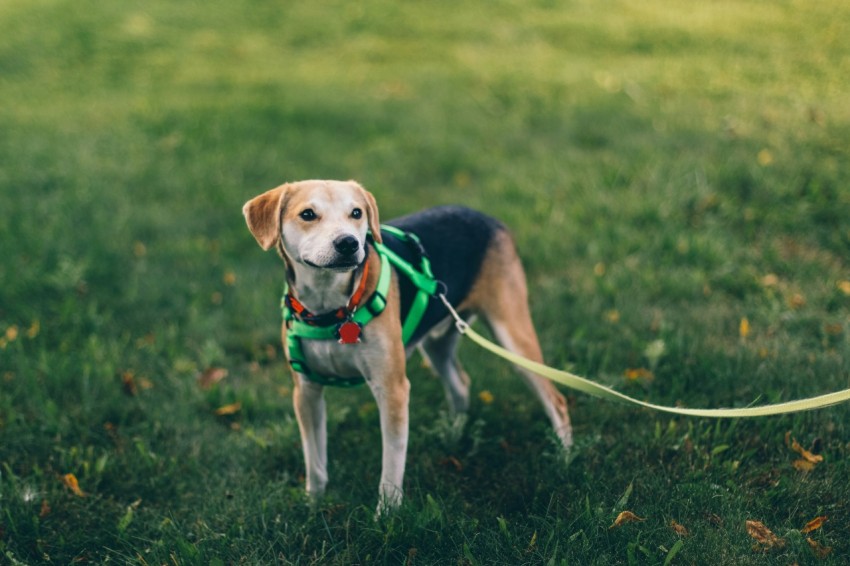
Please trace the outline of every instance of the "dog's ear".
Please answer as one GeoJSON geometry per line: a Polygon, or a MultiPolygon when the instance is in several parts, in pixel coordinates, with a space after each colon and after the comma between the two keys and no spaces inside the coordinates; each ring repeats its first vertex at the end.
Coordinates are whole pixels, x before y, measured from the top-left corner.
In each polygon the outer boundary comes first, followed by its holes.
{"type": "Polygon", "coordinates": [[[275,245],[279,238],[281,229],[280,223],[281,210],[287,190],[289,186],[285,184],[264,193],[246,202],[242,210],[249,229],[259,244],[264,250],[268,250],[275,245]]]}
{"type": "Polygon", "coordinates": [[[381,244],[382,240],[380,228],[380,224],[377,205],[374,196],[368,191],[358,184],[355,183],[363,195],[367,203],[367,221],[374,240],[376,243],[381,244]]]}

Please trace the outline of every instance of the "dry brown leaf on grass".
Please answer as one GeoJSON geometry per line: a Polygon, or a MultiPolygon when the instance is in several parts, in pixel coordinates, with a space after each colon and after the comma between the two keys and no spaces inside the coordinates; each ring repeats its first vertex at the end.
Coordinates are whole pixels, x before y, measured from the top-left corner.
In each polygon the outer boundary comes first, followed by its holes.
{"type": "Polygon", "coordinates": [[[481,401],[486,405],[492,404],[494,400],[493,394],[488,390],[482,390],[478,396],[481,401]]]}
{"type": "Polygon", "coordinates": [[[806,541],[813,552],[817,557],[821,559],[825,559],[832,551],[832,547],[825,547],[821,545],[816,541],[807,536],[806,541]]]}
{"type": "Polygon", "coordinates": [[[204,390],[208,390],[214,385],[228,376],[228,370],[223,368],[212,367],[205,370],[198,375],[197,380],[199,387],[204,390]]]}
{"type": "Polygon", "coordinates": [[[463,466],[461,462],[457,458],[453,456],[449,456],[438,461],[440,465],[453,468],[456,472],[463,472],[463,466]]]}
{"type": "Polygon", "coordinates": [[[648,369],[644,368],[629,368],[624,371],[624,377],[629,381],[635,381],[640,380],[651,381],[655,378],[653,372],[648,369]]]}
{"type": "Polygon", "coordinates": [[[725,524],[723,519],[719,515],[712,513],[705,513],[706,520],[716,527],[722,528],[725,524]]]}
{"type": "Polygon", "coordinates": [[[742,339],[746,339],[750,333],[750,324],[747,318],[743,317],[740,321],[739,326],[739,335],[742,339]]]}
{"type": "Polygon", "coordinates": [[[670,520],[670,527],[675,533],[681,537],[685,537],[689,536],[689,532],[687,528],[674,520],[670,520]]]}
{"type": "Polygon", "coordinates": [[[823,455],[814,454],[805,449],[795,440],[793,440],[791,448],[796,452],[800,454],[805,460],[814,464],[819,463],[823,461],[823,455]]]}
{"type": "Polygon", "coordinates": [[[803,457],[800,459],[796,460],[792,463],[793,467],[799,471],[808,472],[812,470],[816,464],[823,462],[824,459],[822,455],[812,453],[801,446],[796,439],[791,436],[791,432],[789,430],[785,435],[785,445],[791,450],[803,457]]]}
{"type": "Polygon", "coordinates": [[[754,545],[754,550],[768,550],[775,547],[780,548],[784,547],[785,543],[784,539],[778,537],[762,523],[758,521],[746,520],[746,527],[747,533],[763,546],[754,545]]]}
{"type": "Polygon", "coordinates": [[[828,518],[827,516],[818,516],[810,521],[801,529],[801,533],[805,534],[821,528],[823,524],[828,518]]]}
{"type": "Polygon", "coordinates": [[[610,529],[619,527],[626,523],[635,522],[639,522],[647,520],[638,516],[632,512],[627,510],[621,512],[617,517],[613,523],[609,528],[610,529]]]}
{"type": "Polygon", "coordinates": [[[122,387],[125,393],[131,396],[136,396],[138,393],[138,388],[135,379],[135,374],[131,371],[127,371],[121,374],[122,387]]]}
{"type": "Polygon", "coordinates": [[[62,476],[61,479],[62,483],[75,495],[79,497],[85,497],[86,495],[81,489],[77,479],[73,473],[69,473],[62,476]]]}
{"type": "Polygon", "coordinates": [[[811,462],[804,459],[798,459],[792,462],[792,466],[796,469],[801,472],[809,472],[815,468],[815,464],[811,462]]]}
{"type": "Polygon", "coordinates": [[[214,411],[214,415],[221,416],[233,415],[241,410],[241,402],[237,401],[237,402],[225,405],[220,407],[214,411]]]}

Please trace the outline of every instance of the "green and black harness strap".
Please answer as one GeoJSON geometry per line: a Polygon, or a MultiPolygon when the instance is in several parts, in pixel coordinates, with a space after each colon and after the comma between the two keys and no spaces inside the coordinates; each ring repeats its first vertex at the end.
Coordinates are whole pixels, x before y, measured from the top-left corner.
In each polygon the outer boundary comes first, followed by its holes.
{"type": "MultiPolygon", "coordinates": [[[[417,236],[394,227],[382,225],[381,230],[411,245],[418,252],[420,264],[418,269],[387,247],[369,238],[371,244],[380,257],[380,273],[376,289],[365,303],[348,314],[341,322],[353,322],[363,328],[385,310],[391,281],[391,265],[412,282],[417,289],[417,293],[402,326],[402,338],[405,345],[410,341],[428,306],[430,298],[436,295],[440,285],[433,275],[429,259],[417,236]]],[[[322,385],[350,387],[362,384],[365,380],[361,377],[343,377],[324,375],[313,372],[305,361],[302,340],[338,340],[339,321],[334,321],[328,325],[320,325],[309,322],[293,310],[287,302],[288,289],[285,289],[281,305],[283,317],[287,328],[287,342],[290,366],[309,380],[322,385]]]]}

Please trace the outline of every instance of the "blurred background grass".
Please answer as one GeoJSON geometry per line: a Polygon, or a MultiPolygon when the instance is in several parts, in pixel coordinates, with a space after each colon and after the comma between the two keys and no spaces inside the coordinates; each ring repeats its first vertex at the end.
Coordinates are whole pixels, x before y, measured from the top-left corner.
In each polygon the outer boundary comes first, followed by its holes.
{"type": "Polygon", "coordinates": [[[329,392],[332,490],[318,514],[309,514],[300,499],[302,463],[278,338],[280,266],[256,247],[239,213],[243,201],[288,179],[355,178],[376,194],[385,218],[439,203],[464,203],[502,218],[513,229],[529,274],[533,309],[548,361],[660,403],[715,407],[784,400],[847,387],[850,319],[849,21],[846,3],[736,1],[711,3],[606,1],[281,3],[268,1],[121,3],[7,0],[0,5],[0,450],[0,548],[10,561],[333,562],[516,563],[629,563],[662,561],[678,538],[666,525],[672,517],[691,528],[678,559],[699,564],[708,554],[726,563],[817,560],[796,530],[819,513],[831,516],[818,541],[835,548],[831,561],[848,552],[848,409],[730,424],[674,419],[579,397],[571,398],[579,448],[564,467],[535,403],[505,366],[467,347],[461,351],[478,391],[492,392],[493,403],[476,402],[465,429],[435,417],[443,404],[441,388],[415,360],[408,506],[397,519],[379,527],[370,520],[379,470],[377,417],[367,392],[329,392]],[[773,555],[753,554],[742,524],[747,517],[763,520],[791,542],[773,555]],[[794,469],[782,439],[787,429],[825,454],[828,462],[806,475],[794,469]],[[630,506],[649,523],[609,532],[616,501],[632,483],[630,506]],[[227,368],[229,376],[207,391],[194,378],[209,368],[227,368]],[[58,479],[73,472],[89,497],[74,497],[58,479]],[[653,381],[624,380],[627,369],[651,369],[653,381]],[[238,401],[241,410],[217,417],[215,409],[238,401]],[[647,346],[661,342],[664,354],[647,357],[647,346]]]}

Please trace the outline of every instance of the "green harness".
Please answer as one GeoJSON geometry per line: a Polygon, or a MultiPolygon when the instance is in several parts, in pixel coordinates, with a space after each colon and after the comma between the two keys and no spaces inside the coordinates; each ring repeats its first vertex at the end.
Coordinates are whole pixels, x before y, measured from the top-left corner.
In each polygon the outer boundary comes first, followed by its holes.
{"type": "MultiPolygon", "coordinates": [[[[387,305],[387,297],[391,281],[390,263],[401,273],[408,278],[418,290],[402,327],[403,344],[407,345],[414,334],[428,306],[430,298],[436,295],[439,288],[439,282],[434,278],[429,260],[419,239],[415,234],[382,224],[381,230],[409,244],[420,253],[420,265],[418,269],[383,244],[376,243],[370,236],[370,241],[380,258],[380,273],[378,283],[371,297],[349,315],[348,320],[357,324],[362,328],[383,312],[387,305]]],[[[351,387],[364,383],[364,377],[343,377],[322,375],[312,371],[306,362],[302,344],[303,340],[338,340],[337,332],[338,324],[322,325],[311,324],[299,318],[286,301],[288,289],[285,288],[281,305],[283,317],[287,328],[287,344],[289,352],[289,362],[293,370],[303,375],[310,381],[323,385],[345,387],[351,387]]]]}

